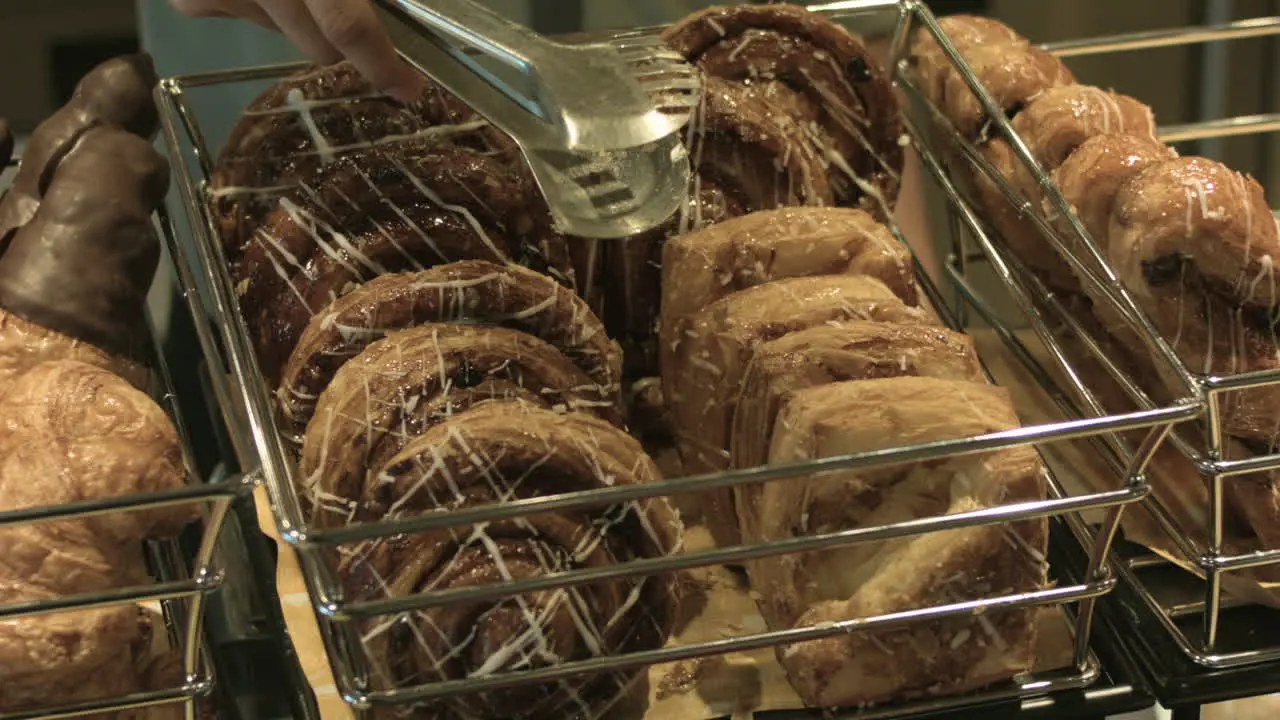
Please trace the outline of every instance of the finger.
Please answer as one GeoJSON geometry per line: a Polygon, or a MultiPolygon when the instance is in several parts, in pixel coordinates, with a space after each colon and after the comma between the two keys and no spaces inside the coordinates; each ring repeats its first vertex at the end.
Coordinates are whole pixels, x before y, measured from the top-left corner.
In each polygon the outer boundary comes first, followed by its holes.
{"type": "Polygon", "coordinates": [[[260,5],[270,19],[305,55],[318,64],[327,65],[341,61],[344,55],[331,43],[327,40],[314,19],[310,10],[302,0],[260,0],[260,5]]]}
{"type": "Polygon", "coordinates": [[[251,0],[170,0],[170,4],[179,12],[190,17],[203,18],[235,18],[247,20],[267,29],[279,30],[264,10],[251,0]]]}
{"type": "Polygon", "coordinates": [[[304,0],[313,13],[316,23],[327,40],[341,52],[379,90],[406,102],[417,98],[425,89],[425,80],[398,55],[369,0],[304,0]]]}

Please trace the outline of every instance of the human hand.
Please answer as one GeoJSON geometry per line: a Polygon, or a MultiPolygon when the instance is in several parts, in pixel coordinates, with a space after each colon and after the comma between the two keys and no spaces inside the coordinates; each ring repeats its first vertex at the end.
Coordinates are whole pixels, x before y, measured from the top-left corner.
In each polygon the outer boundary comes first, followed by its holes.
{"type": "Polygon", "coordinates": [[[399,57],[372,7],[370,0],[168,0],[179,12],[194,17],[231,17],[243,19],[282,33],[315,62],[328,65],[347,58],[377,89],[406,102],[416,97],[424,90],[424,79],[399,57]]]}

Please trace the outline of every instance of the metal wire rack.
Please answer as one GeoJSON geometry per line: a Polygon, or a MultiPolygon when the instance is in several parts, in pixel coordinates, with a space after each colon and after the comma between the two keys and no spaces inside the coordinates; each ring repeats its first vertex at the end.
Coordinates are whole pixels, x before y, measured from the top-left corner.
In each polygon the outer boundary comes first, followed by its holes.
{"type": "MultiPolygon", "coordinates": [[[[138,709],[180,706],[187,720],[195,720],[208,705],[214,688],[213,663],[206,640],[203,622],[207,600],[224,582],[219,543],[224,522],[233,502],[253,487],[253,476],[234,476],[206,484],[197,470],[190,437],[163,349],[157,344],[152,346],[153,395],[172,419],[182,445],[184,463],[189,479],[187,486],[170,490],[0,512],[0,527],[8,532],[25,525],[111,514],[124,514],[153,508],[195,505],[201,516],[184,537],[148,542],[146,557],[155,582],[39,601],[0,604],[0,620],[10,622],[27,618],[123,605],[137,605],[158,608],[164,621],[152,630],[165,633],[169,651],[178,654],[182,674],[170,686],[154,688],[121,697],[105,697],[92,701],[0,714],[2,720],[33,720],[39,718],[69,718],[138,709]]],[[[171,228],[161,215],[156,217],[155,230],[169,243],[171,228]]],[[[13,159],[7,168],[17,167],[21,159],[13,159]]]]}
{"type": "MultiPolygon", "coordinates": [[[[1174,432],[1171,442],[1196,465],[1208,485],[1210,514],[1207,528],[1181,528],[1170,510],[1152,496],[1142,501],[1177,554],[1177,564],[1202,576],[1200,582],[1188,573],[1170,573],[1170,561],[1149,552],[1126,552],[1117,565],[1126,585],[1123,593],[1155,618],[1153,625],[1173,640],[1171,644],[1199,669],[1169,670],[1167,662],[1153,657],[1150,662],[1160,664],[1167,688],[1197,673],[1225,682],[1221,691],[1201,689],[1197,697],[1224,699],[1275,690],[1274,684],[1259,677],[1247,688],[1208,671],[1247,670],[1280,660],[1280,645],[1256,630],[1263,609],[1223,594],[1224,575],[1280,563],[1280,547],[1233,553],[1223,543],[1230,520],[1224,511],[1223,486],[1248,474],[1280,469],[1280,454],[1234,459],[1224,452],[1222,394],[1280,383],[1280,371],[1256,371],[1231,376],[1195,373],[1170,353],[1168,345],[1143,317],[1105,260],[1099,245],[1087,232],[974,73],[949,43],[943,42],[944,50],[992,119],[990,136],[1004,138],[1044,192],[1047,206],[1070,222],[1068,238],[1053,230],[1037,206],[1015,190],[924,96],[912,81],[907,61],[900,60],[900,85],[930,125],[919,150],[935,175],[951,170],[955,178],[981,173],[1069,260],[1084,282],[1092,282],[1129,313],[1133,326],[1142,328],[1152,349],[1181,368],[1178,374],[1194,386],[1187,397],[1203,397],[1208,412],[1197,434],[1174,432]],[[1073,245],[1082,249],[1078,254],[1065,250],[1073,245]]],[[[1099,408],[1099,402],[1074,367],[1072,352],[1057,339],[1054,328],[1066,328],[1083,342],[1139,408],[1154,405],[1139,383],[1099,350],[1099,340],[1077,322],[1062,304],[999,243],[999,239],[973,212],[973,187],[942,181],[957,244],[947,271],[952,284],[991,313],[995,301],[977,299],[969,280],[975,263],[989,263],[1017,299],[1034,303],[1049,322],[1036,325],[1039,337],[1049,346],[1058,371],[1053,383],[1055,396],[1071,407],[1099,408]]],[[[1044,49],[1064,58],[1106,54],[1280,35],[1280,17],[1263,17],[1215,25],[1149,31],[1044,45],[1044,49]]],[[[1280,132],[1280,114],[1274,112],[1160,127],[1159,134],[1163,141],[1173,143],[1280,132]]],[[[1145,643],[1146,651],[1165,645],[1145,643]]]]}
{"type": "MultiPolygon", "coordinates": [[[[768,647],[872,629],[899,627],[974,613],[1037,606],[1061,605],[1074,633],[1074,656],[1068,667],[1033,675],[978,693],[859,711],[859,717],[891,717],[949,710],[997,699],[1029,698],[1090,685],[1101,671],[1089,644],[1095,600],[1113,589],[1116,580],[1108,558],[1122,510],[1148,495],[1142,467],[1175,424],[1202,415],[1203,406],[1191,391],[1184,401],[1122,414],[1081,411],[1061,421],[1012,431],[823,460],[791,466],[754,468],[707,476],[677,478],[641,487],[618,487],[330,529],[313,528],[305,522],[294,483],[296,470],[277,424],[271,394],[258,367],[211,214],[207,186],[215,156],[192,100],[205,87],[271,82],[301,68],[298,64],[182,76],[163,81],[158,93],[165,138],[178,169],[176,180],[191,227],[192,243],[171,245],[189,298],[201,304],[198,332],[210,365],[228,370],[218,394],[244,467],[258,467],[270,497],[281,537],[296,549],[338,686],[348,704],[358,710],[561,679],[574,675],[655,664],[768,647]],[[576,586],[619,577],[660,573],[1038,517],[1057,517],[1055,543],[1067,542],[1084,551],[1079,574],[1061,571],[1053,588],[811,627],[731,637],[722,640],[567,663],[546,668],[387,690],[372,688],[354,620],[455,603],[491,600],[535,591],[576,586]],[[352,602],[343,595],[334,570],[325,559],[325,549],[361,540],[676,494],[764,482],[837,469],[863,469],[977,453],[1021,445],[1034,445],[1052,464],[1058,443],[1099,441],[1103,447],[1119,446],[1117,432],[1142,431],[1145,440],[1123,456],[1110,452],[1113,489],[1089,493],[1071,492],[1050,476],[1050,499],[888,525],[793,538],[782,542],[715,549],[588,570],[570,570],[533,579],[370,602],[352,602]],[[1087,526],[1082,513],[1101,510],[1100,524],[1087,526]]],[[[810,7],[852,27],[872,15],[891,15],[895,24],[894,58],[904,58],[909,37],[917,26],[939,31],[926,7],[910,0],[853,0],[810,7]]],[[[935,304],[956,328],[961,324],[927,276],[919,270],[918,277],[935,304]]],[[[1007,339],[1013,336],[1007,328],[996,328],[1007,339]]],[[[955,310],[969,314],[964,300],[955,310]]]]}

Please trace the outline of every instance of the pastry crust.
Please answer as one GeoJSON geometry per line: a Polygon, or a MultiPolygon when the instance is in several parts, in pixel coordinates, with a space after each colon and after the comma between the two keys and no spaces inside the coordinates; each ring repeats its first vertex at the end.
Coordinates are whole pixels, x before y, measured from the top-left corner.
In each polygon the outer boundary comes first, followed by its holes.
{"type": "Polygon", "coordinates": [[[300,467],[306,486],[300,490],[315,514],[312,521],[324,526],[375,517],[386,508],[364,508],[361,503],[378,483],[373,470],[423,432],[474,405],[495,400],[515,399],[556,412],[594,413],[620,427],[623,422],[611,388],[598,386],[554,347],[530,335],[501,327],[441,324],[427,324],[393,333],[373,344],[338,371],[317,402],[314,420],[309,424],[303,444],[300,467]]]}
{"type": "MultiPolygon", "coordinates": [[[[663,383],[665,397],[671,410],[677,443],[686,474],[720,471],[728,468],[731,426],[741,377],[756,347],[763,342],[816,325],[841,320],[872,320],[910,324],[929,324],[932,320],[924,310],[906,306],[881,281],[860,275],[785,278],[732,293],[700,309],[691,317],[671,367],[664,368],[663,383]]],[[[737,534],[732,518],[732,491],[716,490],[698,496],[703,516],[719,545],[734,545],[737,534]]]]}
{"type": "Polygon", "coordinates": [[[485,323],[507,327],[534,335],[560,350],[599,387],[608,388],[620,408],[621,352],[581,298],[549,277],[512,265],[498,265],[482,261],[461,261],[418,272],[379,276],[333,303],[310,321],[285,369],[277,396],[287,426],[301,439],[319,396],[341,366],[388,333],[426,323],[485,323]]]}
{"type": "MultiPolygon", "coordinates": [[[[1013,524],[980,527],[844,548],[792,558],[766,558],[748,563],[748,570],[762,613],[771,630],[812,625],[1039,589],[1046,583],[1047,523],[1042,519],[1013,524]]],[[[777,653],[793,685],[808,705],[822,707],[848,706],[930,694],[952,693],[982,686],[1029,670],[1034,663],[1035,611],[1019,610],[986,617],[961,617],[906,629],[851,634],[779,648],[777,653]]],[[[964,511],[1043,497],[1043,469],[1033,448],[1023,447],[922,465],[853,472],[834,472],[762,485],[758,503],[740,508],[751,543],[964,511]]],[[[919,377],[898,377],[829,384],[796,391],[779,417],[769,450],[772,465],[1014,429],[1020,425],[1004,390],[982,383],[919,377]]]]}
{"type": "MultiPolygon", "coordinates": [[[[390,687],[520,669],[662,646],[677,616],[677,586],[668,575],[608,580],[570,589],[527,594],[522,599],[428,608],[396,622],[373,618],[364,634],[377,686],[390,687]]],[[[444,508],[452,510],[557,493],[645,483],[661,479],[657,469],[633,439],[609,423],[581,413],[556,414],[524,403],[502,401],[478,405],[428,430],[378,468],[378,498],[390,518],[444,508]]],[[[602,567],[638,558],[662,556],[679,551],[683,526],[665,498],[629,502],[620,507],[577,510],[371,541],[345,555],[340,571],[350,596],[358,600],[401,596],[428,588],[447,589],[535,577],[574,568],[602,567]]],[[[582,711],[599,718],[624,697],[646,694],[643,669],[570,677],[554,685],[526,686],[446,699],[427,709],[432,717],[494,717],[563,718],[582,711]]]]}

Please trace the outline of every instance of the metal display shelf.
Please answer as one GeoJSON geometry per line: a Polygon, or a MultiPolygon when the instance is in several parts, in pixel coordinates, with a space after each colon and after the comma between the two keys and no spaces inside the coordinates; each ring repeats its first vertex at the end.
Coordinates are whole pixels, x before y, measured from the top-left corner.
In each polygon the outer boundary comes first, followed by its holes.
{"type": "MultiPolygon", "coordinates": [[[[1025,677],[975,693],[844,712],[840,716],[871,718],[942,716],[1097,717],[1150,705],[1151,697],[1105,617],[1095,621],[1097,604],[1118,582],[1110,548],[1123,511],[1149,494],[1143,466],[1177,423],[1201,416],[1205,406],[1188,378],[1188,394],[1177,402],[1116,415],[1086,410],[1066,414],[1062,420],[1012,431],[830,459],[793,466],[746,469],[715,475],[673,479],[640,487],[614,488],[330,529],[310,527],[303,516],[295,486],[296,469],[279,430],[271,396],[254,355],[207,200],[214,148],[196,110],[201,88],[277,80],[302,66],[290,65],[209,73],[163,80],[158,94],[163,129],[190,229],[190,238],[169,235],[184,291],[196,317],[196,335],[208,366],[226,371],[211,373],[213,391],[240,467],[259,474],[268,492],[281,537],[297,553],[338,688],[358,716],[367,718],[374,708],[639,664],[655,664],[968,614],[978,610],[1056,605],[1070,624],[1075,641],[1072,660],[1062,668],[1025,677]],[[845,622],[596,659],[532,671],[393,689],[372,687],[352,620],[438,604],[497,597],[588,582],[584,571],[447,593],[447,600],[432,592],[372,604],[347,601],[324,554],[331,546],[370,538],[633,499],[771,481],[821,470],[860,469],[936,459],[1033,444],[1053,467],[1059,443],[1090,441],[1109,449],[1110,491],[1071,492],[1050,472],[1046,500],[772,543],[719,549],[642,561],[626,573],[649,574],[973,526],[1001,524],[1034,517],[1051,517],[1054,529],[1050,558],[1053,588],[845,622]],[[1130,449],[1117,433],[1139,431],[1145,439],[1130,449]],[[1100,512],[1101,521],[1086,522],[1085,512],[1100,512]]],[[[811,7],[853,28],[870,15],[893,16],[895,60],[905,58],[913,31],[922,27],[935,34],[941,32],[925,5],[911,0],[854,0],[811,7]]],[[[950,325],[963,330],[962,319],[979,315],[983,310],[964,296],[951,303],[918,268],[921,286],[950,325]]],[[[1008,327],[995,327],[1016,359],[1026,360],[1025,352],[1008,327]]],[[[812,715],[800,710],[769,717],[812,715]]]]}
{"type": "MultiPolygon", "coordinates": [[[[1280,455],[1223,459],[1224,436],[1220,407],[1221,393],[1280,383],[1280,371],[1261,371],[1232,376],[1208,376],[1188,370],[1138,309],[1105,260],[1098,242],[1089,236],[1043,168],[1039,166],[975,74],[949,43],[943,43],[946,53],[991,117],[991,136],[1003,137],[1046,195],[1046,205],[1070,222],[1069,238],[1057,234],[1035,204],[1019,194],[921,93],[904,63],[899,83],[928,124],[929,133],[917,133],[926,165],[937,178],[982,175],[1006,197],[1072,265],[1085,282],[1092,282],[1120,307],[1154,353],[1179,367],[1178,376],[1194,386],[1188,396],[1203,397],[1209,411],[1199,433],[1171,435],[1173,444],[1199,467],[1209,490],[1210,526],[1200,530],[1208,542],[1201,543],[1178,526],[1171,512],[1151,497],[1142,500],[1189,572],[1144,549],[1122,543],[1116,560],[1122,583],[1103,603],[1103,611],[1150,681],[1157,700],[1181,718],[1198,716],[1200,704],[1280,692],[1280,611],[1230,598],[1222,590],[1224,575],[1280,563],[1280,547],[1233,554],[1225,548],[1223,486],[1246,473],[1280,470],[1280,455]]],[[[1056,363],[1061,382],[1049,381],[1047,390],[1069,407],[1099,407],[1095,398],[1074,370],[1069,351],[1056,339],[1053,328],[1068,328],[1099,356],[1096,341],[1004,247],[973,209],[978,206],[971,184],[938,181],[948,200],[956,247],[946,272],[961,294],[973,294],[967,279],[977,266],[990,265],[1015,298],[1032,303],[1047,320],[1040,334],[1056,363]]],[[[1262,17],[1222,24],[1149,31],[1044,45],[1045,49],[1064,58],[1280,36],[1280,17],[1262,17]]],[[[1280,113],[1274,112],[1160,127],[1160,138],[1169,143],[1196,142],[1201,150],[1212,146],[1205,140],[1280,132],[1280,113]]],[[[1152,405],[1139,383],[1102,357],[1106,370],[1140,408],[1152,405]]],[[[987,315],[998,302],[985,301],[987,315]]]]}

